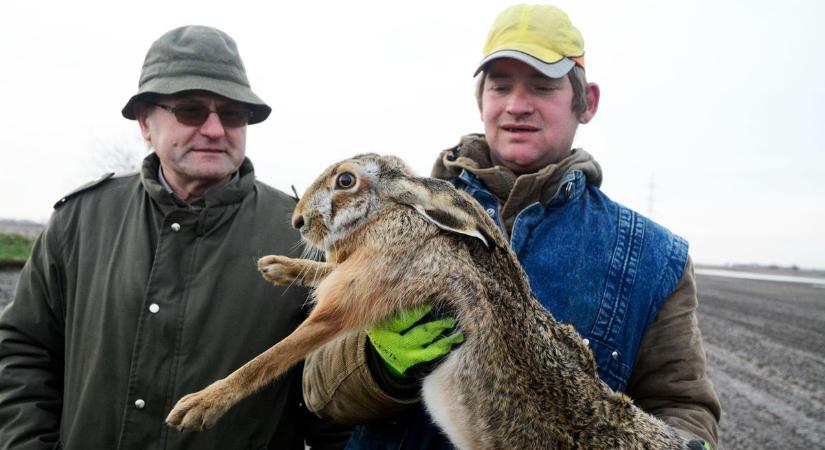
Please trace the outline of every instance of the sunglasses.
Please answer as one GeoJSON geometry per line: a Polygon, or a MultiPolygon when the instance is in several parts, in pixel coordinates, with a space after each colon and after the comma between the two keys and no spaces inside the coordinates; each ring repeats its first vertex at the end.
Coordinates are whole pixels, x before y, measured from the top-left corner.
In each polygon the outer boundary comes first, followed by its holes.
{"type": "Polygon", "coordinates": [[[192,102],[182,103],[178,105],[174,106],[154,102],[150,104],[162,108],[174,114],[178,122],[184,125],[198,127],[204,124],[212,112],[216,112],[223,126],[229,128],[237,128],[247,125],[253,114],[250,110],[241,104],[231,103],[223,105],[214,110],[210,109],[204,104],[192,102]]]}

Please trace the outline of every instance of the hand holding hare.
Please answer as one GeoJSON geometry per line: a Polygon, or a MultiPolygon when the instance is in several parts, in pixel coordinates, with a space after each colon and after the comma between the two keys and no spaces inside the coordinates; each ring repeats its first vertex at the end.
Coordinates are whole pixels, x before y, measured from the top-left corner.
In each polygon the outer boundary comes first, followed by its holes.
{"type": "Polygon", "coordinates": [[[315,307],[309,316],[292,334],[233,373],[197,393],[182,398],[166,421],[182,430],[208,429],[232,404],[249,395],[338,334],[385,320],[399,311],[430,304],[451,308],[466,339],[423,382],[423,398],[431,415],[457,447],[469,449],[507,448],[650,449],[687,449],[686,443],[671,428],[634,406],[628,397],[613,392],[599,379],[592,353],[572,327],[558,323],[534,298],[525,273],[494,223],[474,201],[445,181],[414,177],[401,160],[390,156],[361,155],[329,167],[300,200],[291,220],[309,244],[326,252],[326,263],[268,255],[258,262],[264,278],[276,284],[297,283],[314,287],[315,307]]]}

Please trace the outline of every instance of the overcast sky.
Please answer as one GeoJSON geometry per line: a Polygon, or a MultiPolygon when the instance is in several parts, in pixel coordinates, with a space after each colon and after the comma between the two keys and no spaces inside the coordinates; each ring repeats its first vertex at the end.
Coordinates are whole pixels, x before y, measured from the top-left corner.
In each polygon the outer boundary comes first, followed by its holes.
{"type": "MultiPolygon", "coordinates": [[[[513,2],[497,1],[340,1],[318,2],[169,1],[117,2],[5,0],[0,21],[0,88],[4,100],[0,115],[0,217],[46,221],[55,200],[104,171],[98,162],[112,148],[142,149],[138,126],[119,115],[124,102],[136,91],[140,68],[149,45],[167,30],[186,24],[205,24],[227,31],[237,41],[254,90],[275,109],[267,121],[249,128],[247,151],[261,180],[288,192],[292,184],[301,192],[328,164],[364,151],[397,154],[422,175],[428,174],[438,151],[456,144],[461,134],[483,131],[473,96],[473,75],[489,27],[496,15],[513,2]]],[[[580,129],[576,144],[594,155],[604,169],[603,190],[611,197],[647,215],[688,239],[696,263],[763,263],[825,269],[825,144],[825,64],[823,59],[825,3],[817,1],[698,0],[690,2],[557,0],[584,36],[589,80],[601,84],[600,110],[593,121],[580,129]]]]}

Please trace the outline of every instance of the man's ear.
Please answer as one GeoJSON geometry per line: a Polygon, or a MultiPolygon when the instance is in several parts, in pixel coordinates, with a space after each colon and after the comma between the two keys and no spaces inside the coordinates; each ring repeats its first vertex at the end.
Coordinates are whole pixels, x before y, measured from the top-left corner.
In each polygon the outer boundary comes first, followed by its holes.
{"type": "Polygon", "coordinates": [[[151,143],[151,131],[149,126],[148,121],[149,110],[147,106],[141,103],[138,103],[134,105],[135,111],[135,117],[139,124],[141,129],[141,133],[143,137],[146,142],[151,143]]]}
{"type": "Polygon", "coordinates": [[[586,94],[586,98],[587,108],[583,113],[579,115],[579,121],[581,124],[585,124],[592,120],[596,113],[597,112],[600,98],[600,89],[597,83],[590,82],[587,87],[586,94]]]}

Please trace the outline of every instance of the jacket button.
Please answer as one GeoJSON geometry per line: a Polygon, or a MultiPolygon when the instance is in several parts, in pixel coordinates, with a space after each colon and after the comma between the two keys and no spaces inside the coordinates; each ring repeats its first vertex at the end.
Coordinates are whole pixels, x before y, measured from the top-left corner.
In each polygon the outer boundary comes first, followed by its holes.
{"type": "Polygon", "coordinates": [[[486,208],[486,213],[491,217],[495,215],[495,210],[492,208],[488,208],[487,210],[486,208]]]}
{"type": "Polygon", "coordinates": [[[149,307],[149,311],[154,314],[158,312],[160,308],[158,304],[154,303],[152,303],[149,307]]]}
{"type": "Polygon", "coordinates": [[[178,232],[179,231],[181,227],[179,223],[173,223],[171,226],[171,230],[174,232],[178,232]]]}
{"type": "Polygon", "coordinates": [[[145,406],[145,401],[142,399],[137,399],[134,404],[135,404],[135,407],[139,409],[143,409],[145,406]]]}
{"type": "Polygon", "coordinates": [[[585,338],[583,340],[584,345],[589,346],[589,339],[585,338]]]}
{"type": "Polygon", "coordinates": [[[614,359],[618,359],[619,353],[617,351],[613,351],[611,354],[611,355],[613,358],[614,359]]]}

